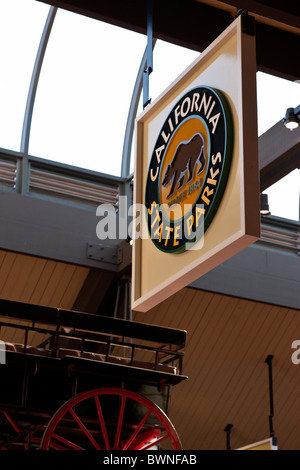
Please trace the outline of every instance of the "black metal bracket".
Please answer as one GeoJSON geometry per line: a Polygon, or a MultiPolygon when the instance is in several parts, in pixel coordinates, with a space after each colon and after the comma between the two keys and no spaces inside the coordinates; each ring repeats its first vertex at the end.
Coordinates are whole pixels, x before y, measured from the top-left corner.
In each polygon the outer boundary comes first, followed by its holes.
{"type": "Polygon", "coordinates": [[[273,419],[274,415],[274,410],[273,391],[273,387],[272,366],[272,360],[274,356],[269,354],[265,360],[265,363],[267,363],[269,372],[269,387],[270,407],[269,423],[270,433],[270,437],[274,437],[273,419]]]}
{"type": "Polygon", "coordinates": [[[241,16],[242,30],[243,33],[253,36],[255,36],[256,32],[256,27],[255,19],[253,16],[249,15],[247,11],[238,8],[236,18],[240,16],[241,16]]]}
{"type": "Polygon", "coordinates": [[[153,70],[153,0],[147,0],[147,65],[146,69],[143,74],[143,109],[151,102],[151,98],[149,98],[149,77],[153,70]]]}
{"type": "Polygon", "coordinates": [[[226,450],[231,450],[230,441],[230,436],[231,430],[233,426],[232,424],[227,424],[224,430],[226,433],[226,450]]]}

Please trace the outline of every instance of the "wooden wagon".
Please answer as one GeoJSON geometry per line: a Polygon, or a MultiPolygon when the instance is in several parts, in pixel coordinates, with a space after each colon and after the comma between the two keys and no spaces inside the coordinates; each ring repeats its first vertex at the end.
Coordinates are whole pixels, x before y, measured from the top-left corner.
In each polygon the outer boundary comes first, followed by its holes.
{"type": "Polygon", "coordinates": [[[3,361],[0,365],[0,446],[2,450],[28,449],[75,450],[114,450],[182,449],[180,439],[168,416],[169,403],[171,388],[186,378],[182,373],[182,366],[186,336],[185,331],[103,316],[9,301],[0,300],[0,335],[3,361]]]}

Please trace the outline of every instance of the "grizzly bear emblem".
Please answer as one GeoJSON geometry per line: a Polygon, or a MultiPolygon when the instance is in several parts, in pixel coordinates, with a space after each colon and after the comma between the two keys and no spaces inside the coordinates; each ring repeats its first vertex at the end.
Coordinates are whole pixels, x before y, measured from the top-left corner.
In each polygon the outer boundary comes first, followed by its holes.
{"type": "Polygon", "coordinates": [[[203,137],[197,132],[190,140],[179,144],[172,160],[168,165],[165,172],[162,183],[163,186],[167,186],[171,182],[172,182],[170,191],[167,197],[168,200],[174,193],[176,189],[179,190],[184,184],[186,172],[188,172],[188,176],[186,184],[190,182],[193,178],[196,164],[201,164],[196,174],[199,175],[205,166],[204,144],[203,137]],[[177,188],[175,187],[179,184],[177,188]]]}

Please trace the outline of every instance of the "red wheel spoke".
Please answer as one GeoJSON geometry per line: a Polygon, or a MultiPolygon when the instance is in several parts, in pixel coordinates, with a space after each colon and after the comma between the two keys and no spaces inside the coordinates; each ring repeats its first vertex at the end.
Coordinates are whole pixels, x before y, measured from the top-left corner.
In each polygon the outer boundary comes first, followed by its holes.
{"type": "Polygon", "coordinates": [[[57,441],[61,442],[69,447],[76,450],[84,450],[83,448],[68,440],[62,437],[55,433],[52,433],[52,438],[57,440],[57,441]]]}
{"type": "Polygon", "coordinates": [[[123,422],[124,410],[125,410],[126,396],[122,396],[121,406],[120,409],[117,426],[116,434],[115,436],[114,449],[118,449],[121,432],[123,422]]]}
{"type": "Polygon", "coordinates": [[[156,445],[164,440],[168,439],[169,437],[169,435],[167,434],[157,439],[153,442],[148,444],[144,447],[141,449],[139,450],[146,450],[154,446],[155,445],[156,445]]]}
{"type": "Polygon", "coordinates": [[[153,429],[151,430],[141,434],[138,439],[134,443],[134,448],[131,449],[134,450],[144,450],[144,449],[151,441],[151,446],[155,445],[154,441],[160,433],[161,431],[158,429],[153,429]]]}
{"type": "Polygon", "coordinates": [[[106,450],[110,450],[110,447],[109,440],[105,423],[101,407],[98,396],[96,395],[94,396],[99,419],[103,436],[104,438],[106,450]]]}
{"type": "Polygon", "coordinates": [[[15,423],[11,418],[9,414],[5,411],[2,411],[2,412],[8,421],[16,432],[19,433],[21,432],[17,425],[15,423]]]}
{"type": "Polygon", "coordinates": [[[101,448],[90,433],[77,415],[71,407],[69,411],[73,418],[86,436],[97,450],[100,450],[101,448]]]}
{"type": "Polygon", "coordinates": [[[122,450],[128,450],[129,447],[132,443],[135,438],[142,428],[146,421],[149,417],[152,412],[152,408],[150,409],[149,409],[132,434],[126,443],[122,448],[122,450]]]}

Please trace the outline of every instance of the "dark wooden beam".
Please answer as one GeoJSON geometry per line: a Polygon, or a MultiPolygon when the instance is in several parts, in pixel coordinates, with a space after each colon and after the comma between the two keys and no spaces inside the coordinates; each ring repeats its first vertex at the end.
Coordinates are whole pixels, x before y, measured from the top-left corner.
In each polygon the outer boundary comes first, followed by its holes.
{"type": "MultiPolygon", "coordinates": [[[[234,20],[235,15],[223,8],[215,7],[218,3],[214,1],[213,6],[193,0],[154,0],[153,19],[154,37],[201,52],[234,20]]],[[[295,58],[296,51],[300,50],[300,35],[299,18],[296,5],[290,8],[282,2],[281,8],[275,8],[271,5],[265,5],[266,2],[255,2],[250,0],[232,1],[225,2],[236,8],[237,3],[242,8],[275,18],[291,28],[277,28],[276,21],[271,25],[259,20],[256,22],[257,30],[257,66],[259,71],[268,72],[286,79],[295,80],[300,79],[300,61],[295,58]]],[[[38,0],[52,5],[141,33],[146,34],[146,22],[147,0],[102,0],[98,2],[91,0],[38,0]]]]}
{"type": "Polygon", "coordinates": [[[300,27],[299,30],[299,35],[261,23],[256,22],[256,51],[257,69],[262,72],[269,73],[282,78],[294,81],[300,79],[300,61],[296,59],[295,52],[300,50],[300,27]]]}
{"type": "Polygon", "coordinates": [[[37,0],[44,3],[82,15],[128,29],[141,33],[146,34],[147,14],[147,5],[145,0],[117,0],[101,0],[101,2],[96,2],[93,0],[37,0]]]}
{"type": "Polygon", "coordinates": [[[274,2],[274,0],[262,0],[258,1],[252,0],[223,0],[220,2],[218,1],[217,3],[222,3],[235,8],[247,11],[251,14],[266,18],[268,22],[272,22],[273,20],[284,25],[292,27],[299,28],[300,20],[300,7],[299,3],[294,1],[292,2],[274,2]]]}
{"type": "MultiPolygon", "coordinates": [[[[165,40],[182,46],[201,51],[206,47],[232,22],[233,18],[230,13],[190,0],[154,0],[153,15],[153,23],[154,35],[156,38],[165,40]],[[211,25],[211,21],[212,17],[214,24],[212,29],[211,25]]],[[[102,0],[98,2],[90,0],[38,0],[49,4],[118,26],[143,34],[147,34],[147,0],[102,0]]]]}

